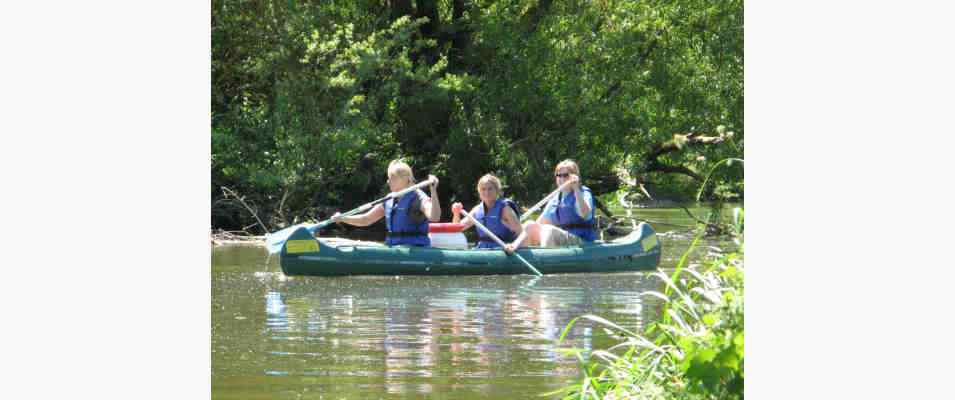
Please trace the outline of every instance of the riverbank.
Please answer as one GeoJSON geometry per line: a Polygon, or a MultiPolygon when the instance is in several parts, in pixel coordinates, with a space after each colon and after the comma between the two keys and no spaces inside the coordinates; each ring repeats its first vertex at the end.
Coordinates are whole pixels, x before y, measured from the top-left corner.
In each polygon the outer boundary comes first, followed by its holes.
{"type": "Polygon", "coordinates": [[[228,245],[245,245],[261,247],[265,246],[265,235],[257,236],[249,235],[243,232],[236,232],[222,231],[210,233],[210,237],[211,243],[213,247],[228,245]]]}

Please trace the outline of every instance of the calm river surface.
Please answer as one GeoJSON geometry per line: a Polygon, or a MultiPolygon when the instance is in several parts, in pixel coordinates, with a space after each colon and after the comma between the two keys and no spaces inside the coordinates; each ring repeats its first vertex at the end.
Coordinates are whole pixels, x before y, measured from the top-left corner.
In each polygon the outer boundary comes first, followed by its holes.
{"type": "MultiPolygon", "coordinates": [[[[599,326],[582,320],[575,324],[564,343],[558,346],[558,338],[570,319],[587,313],[599,315],[635,331],[657,317],[660,303],[641,293],[659,289],[659,281],[645,273],[547,275],[536,280],[533,276],[385,277],[285,277],[279,268],[277,256],[269,258],[264,247],[224,246],[212,249],[212,395],[213,399],[358,399],[401,398],[472,399],[531,398],[567,385],[580,377],[576,359],[558,352],[560,348],[602,349],[617,343],[599,326]]],[[[673,268],[692,240],[691,221],[681,209],[638,209],[637,216],[653,222],[663,245],[662,268],[673,268]]],[[[729,249],[730,244],[703,241],[692,258],[700,258],[711,244],[729,249]]]]}

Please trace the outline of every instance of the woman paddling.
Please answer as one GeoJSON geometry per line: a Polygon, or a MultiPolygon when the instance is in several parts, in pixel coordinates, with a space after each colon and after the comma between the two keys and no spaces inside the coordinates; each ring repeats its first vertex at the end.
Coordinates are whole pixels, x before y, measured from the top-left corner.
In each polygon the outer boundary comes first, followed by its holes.
{"type": "MultiPolygon", "coordinates": [[[[478,182],[477,189],[482,202],[473,208],[469,214],[479,221],[503,241],[509,242],[515,239],[523,230],[517,215],[517,208],[512,200],[499,198],[502,193],[500,180],[492,174],[486,174],[478,182]]],[[[474,225],[474,221],[468,216],[462,222],[460,215],[463,206],[459,201],[452,205],[453,218],[452,223],[463,223],[466,229],[474,225]]],[[[478,230],[479,239],[476,247],[484,249],[501,248],[498,244],[494,241],[482,230],[478,230]]]]}
{"type": "Polygon", "coordinates": [[[536,221],[528,222],[523,227],[525,231],[513,241],[505,246],[505,251],[512,252],[516,249],[528,245],[546,247],[558,247],[575,245],[596,240],[596,233],[594,227],[594,200],[590,189],[580,183],[579,168],[575,161],[569,159],[560,162],[555,168],[555,180],[558,187],[567,182],[572,182],[546,205],[544,211],[536,221]]]}
{"type": "MultiPolygon", "coordinates": [[[[430,247],[431,243],[428,234],[428,223],[440,221],[441,209],[437,191],[438,179],[433,175],[428,175],[433,182],[430,186],[430,197],[420,190],[416,190],[395,199],[389,199],[382,204],[378,204],[364,214],[343,217],[337,212],[331,217],[334,222],[342,222],[355,226],[368,226],[385,217],[388,232],[385,244],[389,246],[404,245],[430,247]]],[[[395,160],[390,163],[387,171],[389,188],[393,192],[398,192],[413,185],[414,179],[410,166],[403,161],[395,160]]]]}

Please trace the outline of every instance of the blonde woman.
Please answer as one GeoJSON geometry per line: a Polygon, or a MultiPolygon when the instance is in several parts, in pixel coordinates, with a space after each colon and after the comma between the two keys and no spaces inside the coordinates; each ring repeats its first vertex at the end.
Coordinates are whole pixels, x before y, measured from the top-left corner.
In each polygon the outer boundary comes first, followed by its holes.
{"type": "MultiPolygon", "coordinates": [[[[469,215],[479,221],[504,242],[510,242],[523,232],[517,213],[517,206],[512,200],[500,198],[502,192],[500,179],[491,174],[486,174],[478,181],[477,188],[481,203],[472,209],[469,215]]],[[[461,220],[459,215],[464,206],[459,202],[452,204],[453,218],[452,222],[465,224],[465,230],[474,225],[474,221],[469,217],[461,220]]],[[[483,249],[493,249],[501,247],[483,231],[478,229],[479,240],[476,248],[483,249]]]]}
{"type": "Polygon", "coordinates": [[[523,246],[559,247],[575,245],[596,240],[596,233],[594,227],[595,214],[593,197],[590,189],[581,184],[579,168],[575,161],[568,159],[557,164],[554,175],[556,187],[559,187],[567,182],[572,182],[557,195],[547,203],[541,216],[535,221],[526,223],[523,227],[524,232],[513,241],[505,246],[505,251],[512,252],[516,249],[523,246]]]}
{"type": "MultiPolygon", "coordinates": [[[[434,183],[430,187],[430,197],[420,190],[416,190],[397,198],[390,199],[381,204],[375,206],[365,214],[342,217],[337,213],[331,217],[333,221],[346,223],[355,226],[369,226],[384,217],[388,232],[385,243],[389,246],[404,245],[426,247],[430,247],[431,243],[428,234],[428,223],[440,221],[441,209],[437,191],[438,179],[433,175],[429,175],[429,179],[433,179],[434,183]]],[[[414,185],[414,178],[410,166],[401,160],[395,160],[390,163],[387,171],[388,177],[388,184],[391,192],[398,192],[414,185]]]]}

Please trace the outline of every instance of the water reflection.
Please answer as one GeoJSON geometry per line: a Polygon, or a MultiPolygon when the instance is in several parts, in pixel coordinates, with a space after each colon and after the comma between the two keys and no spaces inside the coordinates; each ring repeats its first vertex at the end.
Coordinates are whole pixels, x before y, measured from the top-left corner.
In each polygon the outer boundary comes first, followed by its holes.
{"type": "MultiPolygon", "coordinates": [[[[276,285],[265,294],[265,328],[269,350],[264,374],[271,376],[352,377],[376,378],[390,394],[431,393],[436,385],[479,393],[488,382],[497,379],[557,378],[577,376],[577,360],[559,354],[556,343],[567,323],[574,317],[593,312],[609,318],[629,329],[639,330],[646,319],[643,292],[655,288],[654,282],[644,274],[588,275],[585,285],[580,277],[551,276],[532,283],[528,277],[408,277],[296,278],[276,285]]],[[[579,322],[571,331],[565,345],[589,350],[595,347],[595,332],[603,332],[586,322],[579,322]]]]}
{"type": "MultiPolygon", "coordinates": [[[[280,272],[276,256],[269,259],[265,249],[250,247],[214,247],[212,259],[212,394],[214,399],[423,398],[469,399],[532,398],[576,380],[579,374],[575,359],[559,353],[556,341],[569,320],[591,312],[637,331],[660,313],[658,299],[640,296],[647,290],[659,289],[659,284],[644,274],[582,274],[576,275],[461,277],[404,277],[288,278],[280,272]]],[[[584,321],[575,326],[562,347],[605,348],[616,343],[600,326],[584,321]]],[[[693,238],[692,231],[678,232],[663,225],[655,226],[665,245],[661,268],[673,269],[693,238]]],[[[639,210],[639,216],[679,224],[689,224],[682,209],[658,210],[639,210]]],[[[706,245],[726,245],[703,240],[697,252],[705,252],[706,245]]]]}

